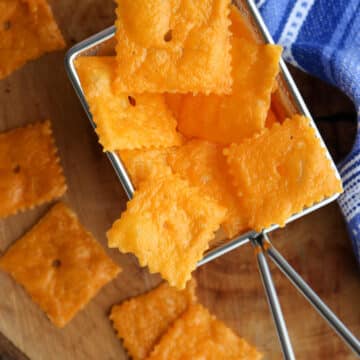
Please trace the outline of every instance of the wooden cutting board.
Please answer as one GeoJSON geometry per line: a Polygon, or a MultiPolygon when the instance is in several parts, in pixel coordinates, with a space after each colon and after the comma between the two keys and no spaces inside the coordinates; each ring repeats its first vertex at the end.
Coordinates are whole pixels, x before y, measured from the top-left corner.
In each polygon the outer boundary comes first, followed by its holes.
{"type": "MultiPolygon", "coordinates": [[[[27,65],[0,83],[0,132],[32,122],[49,118],[52,122],[56,139],[69,188],[64,200],[77,212],[83,224],[92,232],[102,245],[106,247],[105,232],[124,208],[126,199],[111,167],[98,144],[97,139],[66,76],[63,64],[64,52],[57,52],[45,56],[27,65]]],[[[13,349],[12,345],[29,358],[49,360],[87,359],[126,359],[126,355],[107,318],[111,305],[150,289],[159,282],[159,276],[149,275],[146,269],[141,269],[133,256],[107,249],[108,254],[125,269],[117,279],[105,287],[73,321],[62,330],[55,328],[21,288],[6,274],[0,273],[0,335],[0,357],[19,359],[23,356],[13,349]]],[[[274,234],[274,241],[286,257],[358,336],[360,333],[360,287],[359,276],[341,215],[336,204],[332,204],[274,234]]],[[[254,260],[251,248],[247,245],[197,270],[195,274],[199,284],[198,294],[202,302],[221,319],[264,352],[266,359],[279,359],[281,355],[276,336],[254,260]]],[[[352,359],[353,355],[280,273],[274,269],[273,273],[298,359],[352,359]]],[[[114,20],[114,6],[111,0],[52,0],[51,5],[69,46],[112,24],[114,20]]],[[[0,221],[0,254],[29,229],[50,208],[49,204],[0,221]]]]}

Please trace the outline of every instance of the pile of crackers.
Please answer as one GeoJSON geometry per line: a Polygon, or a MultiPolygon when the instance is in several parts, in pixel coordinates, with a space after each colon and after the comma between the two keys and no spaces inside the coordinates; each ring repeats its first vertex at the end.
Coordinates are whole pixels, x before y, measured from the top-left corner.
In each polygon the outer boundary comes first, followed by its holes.
{"type": "MultiPolygon", "coordinates": [[[[90,56],[76,59],[76,68],[104,151],[116,151],[124,163],[136,190],[126,209],[107,233],[109,247],[136,254],[141,266],[147,266],[151,272],[159,272],[167,282],[150,292],[113,307],[110,317],[130,356],[136,359],[204,358],[209,359],[258,359],[260,354],[219,321],[197,302],[192,272],[220,229],[230,238],[251,229],[259,231],[273,224],[284,225],[289,216],[343,189],[308,119],[298,115],[288,116],[274,100],[278,87],[280,46],[262,44],[247,18],[228,0],[169,0],[165,1],[117,0],[116,41],[116,56],[90,56]]],[[[94,238],[80,223],[73,211],[60,201],[26,234],[8,249],[0,259],[0,267],[21,284],[57,326],[64,327],[104,285],[116,277],[122,269],[113,262],[94,238]]],[[[49,120],[0,134],[0,217],[6,217],[61,197],[67,189],[49,120]]],[[[2,0],[0,8],[0,80],[29,61],[46,52],[61,49],[66,46],[46,0],[2,0]]]]}
{"type": "Polygon", "coordinates": [[[203,306],[198,303],[196,292],[196,282],[193,278],[183,290],[177,290],[166,283],[162,284],[150,292],[133,298],[112,307],[110,318],[119,337],[123,339],[123,343],[131,358],[135,360],[202,359],[235,359],[258,360],[262,358],[262,354],[218,320],[203,306]]]}
{"type": "Polygon", "coordinates": [[[220,227],[230,239],[248,230],[260,231],[274,224],[283,225],[290,216],[326,197],[341,191],[341,182],[336,176],[329,160],[308,119],[299,115],[289,117],[272,102],[279,85],[278,78],[281,49],[278,45],[263,44],[253,29],[248,18],[226,0],[188,2],[182,1],[156,2],[126,1],[119,0],[117,10],[115,56],[97,56],[79,57],[76,61],[76,68],[104,151],[114,151],[118,153],[128,172],[136,190],[125,211],[108,232],[108,245],[121,251],[134,253],[142,266],[148,266],[151,272],[158,272],[172,285],[182,290],[220,227]]]}

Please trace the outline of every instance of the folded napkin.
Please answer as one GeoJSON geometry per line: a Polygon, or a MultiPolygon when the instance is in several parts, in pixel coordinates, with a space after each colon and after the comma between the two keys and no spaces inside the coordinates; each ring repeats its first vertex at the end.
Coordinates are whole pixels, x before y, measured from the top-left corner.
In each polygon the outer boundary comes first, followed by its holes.
{"type": "MultiPolygon", "coordinates": [[[[338,87],[353,100],[360,120],[360,0],[257,0],[256,3],[275,41],[284,46],[284,59],[297,67],[338,87]]],[[[344,191],[338,201],[347,223],[348,228],[358,263],[360,263],[360,132],[358,132],[352,151],[338,166],[343,181],[344,191]]]]}

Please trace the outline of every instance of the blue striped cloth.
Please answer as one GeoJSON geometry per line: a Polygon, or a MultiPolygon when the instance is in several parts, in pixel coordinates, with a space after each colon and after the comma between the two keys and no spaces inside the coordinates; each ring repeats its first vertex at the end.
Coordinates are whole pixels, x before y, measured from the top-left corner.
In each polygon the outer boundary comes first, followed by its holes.
{"type": "MultiPolygon", "coordinates": [[[[360,0],[257,0],[256,3],[275,41],[284,46],[284,59],[297,67],[326,81],[338,87],[353,100],[360,120],[360,0]]],[[[339,199],[339,204],[345,217],[353,244],[355,255],[360,265],[360,137],[359,132],[351,153],[338,165],[344,186],[344,193],[339,199]]]]}

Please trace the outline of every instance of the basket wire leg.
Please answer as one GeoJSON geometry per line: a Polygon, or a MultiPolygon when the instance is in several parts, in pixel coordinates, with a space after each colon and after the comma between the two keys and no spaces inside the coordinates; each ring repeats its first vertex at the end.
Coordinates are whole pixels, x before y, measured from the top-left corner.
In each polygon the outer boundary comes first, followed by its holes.
{"type": "Polygon", "coordinates": [[[329,324],[342,339],[353,351],[356,355],[360,356],[360,341],[351,332],[331,310],[302,278],[291,266],[274,247],[266,234],[264,234],[262,244],[263,249],[270,258],[275,264],[292,283],[297,289],[309,302],[329,324]]]}
{"type": "Polygon", "coordinates": [[[275,325],[282,350],[284,359],[289,360],[295,360],[295,357],[292,346],[287,329],[277,294],[272,278],[270,270],[259,238],[255,238],[251,240],[253,245],[258,264],[259,270],[267,298],[270,309],[275,325]]]}

